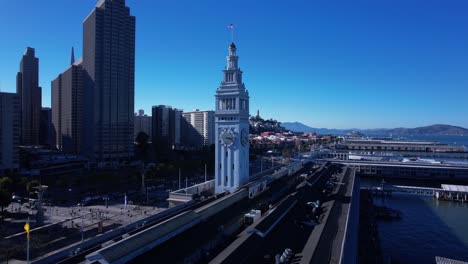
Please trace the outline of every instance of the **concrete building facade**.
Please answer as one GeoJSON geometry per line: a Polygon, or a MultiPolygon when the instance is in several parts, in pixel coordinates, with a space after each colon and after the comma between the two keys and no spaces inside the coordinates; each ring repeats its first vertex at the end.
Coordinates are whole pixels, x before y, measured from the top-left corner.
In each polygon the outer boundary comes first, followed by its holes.
{"type": "Polygon", "coordinates": [[[83,24],[83,48],[84,92],[84,113],[85,141],[84,152],[94,160],[103,162],[108,161],[117,162],[130,159],[134,156],[134,83],[135,61],[135,17],[130,14],[130,10],[126,5],[125,0],[100,0],[85,20],[83,24]]]}
{"type": "Polygon", "coordinates": [[[19,169],[19,154],[20,132],[20,103],[19,96],[15,93],[6,93],[0,92],[0,176],[4,176],[9,171],[15,171],[19,169]]]}
{"type": "Polygon", "coordinates": [[[39,84],[39,59],[35,57],[35,49],[28,47],[25,52],[20,62],[20,70],[17,74],[17,94],[19,95],[20,105],[20,120],[21,124],[20,139],[22,145],[38,145],[40,136],[40,128],[42,97],[42,91],[38,84],[39,84]]]}
{"type": "Polygon", "coordinates": [[[138,113],[135,113],[134,120],[134,138],[136,138],[138,134],[138,133],[143,132],[147,134],[150,138],[151,141],[152,133],[152,117],[145,114],[144,115],[144,110],[140,109],[139,111],[138,109],[138,113]]]}
{"type": "Polygon", "coordinates": [[[190,112],[185,112],[181,114],[183,118],[182,123],[183,137],[182,144],[190,147],[199,148],[213,144],[215,139],[214,132],[214,111],[209,110],[207,111],[201,111],[197,109],[197,110],[190,112]]]}

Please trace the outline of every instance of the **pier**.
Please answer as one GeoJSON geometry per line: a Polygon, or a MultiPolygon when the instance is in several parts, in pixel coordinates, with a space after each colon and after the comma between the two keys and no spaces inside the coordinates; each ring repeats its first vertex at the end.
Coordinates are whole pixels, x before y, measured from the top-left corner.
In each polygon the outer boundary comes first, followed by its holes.
{"type": "Polygon", "coordinates": [[[392,178],[428,180],[426,179],[445,181],[468,181],[468,166],[465,164],[437,164],[418,162],[407,162],[385,161],[372,161],[350,160],[326,159],[323,161],[328,161],[345,165],[355,169],[358,176],[377,177],[392,178]]]}
{"type": "Polygon", "coordinates": [[[446,184],[442,184],[440,188],[423,187],[413,186],[393,185],[381,184],[383,185],[378,187],[366,188],[371,191],[373,195],[382,196],[391,196],[395,192],[415,194],[426,195],[430,195],[440,200],[446,200],[464,202],[468,202],[468,186],[446,184]]]}

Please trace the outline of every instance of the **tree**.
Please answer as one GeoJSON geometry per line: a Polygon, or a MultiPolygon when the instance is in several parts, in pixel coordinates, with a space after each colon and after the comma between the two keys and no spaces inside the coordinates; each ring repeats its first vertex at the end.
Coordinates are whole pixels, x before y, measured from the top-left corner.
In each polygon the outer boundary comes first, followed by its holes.
{"type": "Polygon", "coordinates": [[[148,155],[151,145],[149,144],[149,140],[150,136],[144,132],[143,133],[142,131],[138,133],[136,138],[135,139],[135,155],[137,159],[142,160],[148,160],[150,155],[148,155]]]}
{"type": "Polygon", "coordinates": [[[1,210],[0,212],[3,212],[4,208],[5,207],[6,207],[10,204],[11,200],[11,195],[9,191],[5,189],[0,189],[0,204],[1,210]]]}
{"type": "Polygon", "coordinates": [[[142,131],[138,133],[136,138],[135,141],[137,145],[141,145],[143,146],[147,144],[150,137],[149,135],[142,131]]]}
{"type": "Polygon", "coordinates": [[[285,158],[289,158],[291,155],[290,149],[288,148],[284,148],[282,151],[282,156],[285,158]]]}
{"type": "Polygon", "coordinates": [[[7,177],[4,177],[0,179],[0,189],[10,190],[11,191],[12,186],[13,182],[11,178],[7,177]]]}
{"type": "Polygon", "coordinates": [[[26,186],[26,188],[29,193],[34,192],[34,187],[36,187],[40,185],[40,182],[36,180],[31,180],[33,181],[28,182],[26,186]]]}
{"type": "Polygon", "coordinates": [[[304,149],[303,146],[305,145],[303,141],[299,139],[297,141],[296,139],[295,146],[297,148],[298,152],[300,152],[304,149]]]}

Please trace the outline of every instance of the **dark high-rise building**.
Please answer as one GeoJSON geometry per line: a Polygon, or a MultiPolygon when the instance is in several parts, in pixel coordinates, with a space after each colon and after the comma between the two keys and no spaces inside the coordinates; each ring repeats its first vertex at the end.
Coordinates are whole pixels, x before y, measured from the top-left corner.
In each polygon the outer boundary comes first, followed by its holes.
{"type": "Polygon", "coordinates": [[[53,139],[52,132],[52,111],[50,107],[43,107],[41,111],[40,130],[40,136],[39,143],[42,145],[48,146],[52,146],[54,141],[53,139]]]}
{"type": "Polygon", "coordinates": [[[23,56],[20,63],[20,70],[17,74],[17,94],[19,95],[20,103],[20,119],[21,125],[20,140],[22,145],[38,145],[39,142],[41,111],[41,99],[42,95],[41,91],[41,87],[38,86],[39,80],[38,71],[39,73],[39,60],[35,56],[35,49],[28,47],[23,56]]]}
{"type": "Polygon", "coordinates": [[[98,161],[114,161],[133,157],[134,153],[133,147],[134,121],[134,82],[135,60],[135,17],[130,15],[130,10],[125,4],[125,0],[100,0],[85,20],[83,24],[83,48],[84,92],[84,128],[85,152],[98,161]]]}
{"type": "Polygon", "coordinates": [[[161,105],[157,106],[152,106],[152,141],[157,147],[162,148],[172,148],[172,147],[180,144],[181,126],[181,110],[177,109],[170,106],[161,105]]]}
{"type": "Polygon", "coordinates": [[[19,144],[20,122],[20,107],[19,96],[15,93],[6,93],[0,92],[0,177],[8,174],[6,173],[18,170],[19,166],[19,144]]]}
{"type": "MultiPolygon", "coordinates": [[[[67,153],[82,154],[82,134],[84,129],[83,126],[83,91],[82,72],[81,62],[79,61],[69,66],[62,74],[52,81],[52,121],[55,140],[55,145],[58,149],[67,153]]],[[[72,54],[72,63],[74,60],[72,54]]]]}

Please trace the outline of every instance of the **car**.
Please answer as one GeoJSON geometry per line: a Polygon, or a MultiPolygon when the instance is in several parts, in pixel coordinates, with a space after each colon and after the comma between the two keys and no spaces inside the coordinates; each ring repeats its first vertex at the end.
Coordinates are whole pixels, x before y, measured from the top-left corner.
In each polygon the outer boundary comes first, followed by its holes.
{"type": "Polygon", "coordinates": [[[24,201],[24,198],[18,195],[12,195],[11,199],[16,202],[21,203],[24,201]]]}

